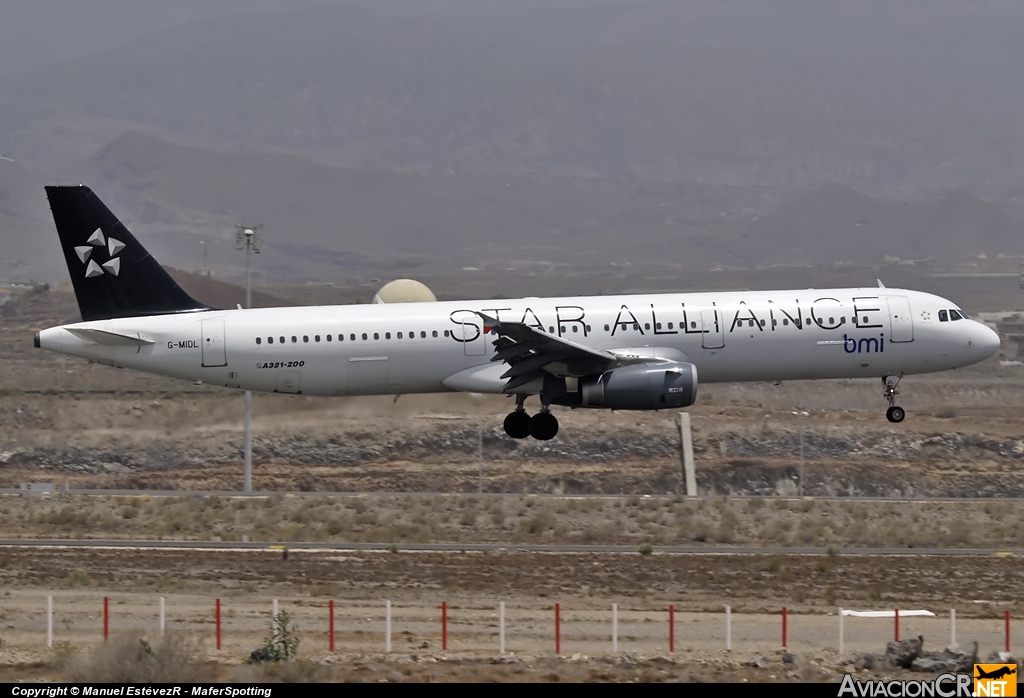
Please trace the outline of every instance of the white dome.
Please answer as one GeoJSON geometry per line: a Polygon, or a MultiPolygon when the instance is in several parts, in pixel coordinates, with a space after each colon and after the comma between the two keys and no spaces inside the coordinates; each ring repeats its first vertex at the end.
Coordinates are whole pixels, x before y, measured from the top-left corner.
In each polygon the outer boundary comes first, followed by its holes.
{"type": "Polygon", "coordinates": [[[421,282],[410,279],[397,279],[384,285],[374,297],[374,303],[398,303],[421,302],[436,302],[436,298],[429,288],[421,282]]]}

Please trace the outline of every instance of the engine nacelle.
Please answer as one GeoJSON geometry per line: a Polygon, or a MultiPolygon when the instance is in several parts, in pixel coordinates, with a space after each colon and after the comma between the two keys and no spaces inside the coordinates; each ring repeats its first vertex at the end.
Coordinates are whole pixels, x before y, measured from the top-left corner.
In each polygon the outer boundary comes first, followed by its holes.
{"type": "Polygon", "coordinates": [[[696,367],[693,363],[667,361],[663,362],[636,364],[614,369],[599,375],[583,377],[579,381],[580,405],[586,407],[602,407],[612,409],[637,410],[654,410],[684,407],[694,404],[698,383],[696,367]]]}

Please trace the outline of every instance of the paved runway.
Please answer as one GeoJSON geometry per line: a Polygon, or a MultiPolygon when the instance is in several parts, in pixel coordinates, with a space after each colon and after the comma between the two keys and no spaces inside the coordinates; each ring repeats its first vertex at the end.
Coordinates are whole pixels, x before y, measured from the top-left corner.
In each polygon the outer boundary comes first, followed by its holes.
{"type": "MultiPolygon", "coordinates": [[[[292,551],[388,551],[392,544],[374,543],[199,541],[99,539],[0,539],[0,547],[43,548],[51,547],[94,548],[238,550],[280,550],[286,548],[292,551]]],[[[493,552],[638,554],[638,547],[625,545],[562,545],[556,544],[536,545],[437,543],[398,544],[399,550],[413,552],[493,552]]],[[[704,546],[654,546],[654,554],[693,555],[828,555],[827,548],[801,547],[749,547],[708,545],[704,546]]],[[[995,549],[879,548],[851,548],[841,550],[840,555],[895,556],[1011,556],[1024,555],[1024,550],[995,549]]]]}

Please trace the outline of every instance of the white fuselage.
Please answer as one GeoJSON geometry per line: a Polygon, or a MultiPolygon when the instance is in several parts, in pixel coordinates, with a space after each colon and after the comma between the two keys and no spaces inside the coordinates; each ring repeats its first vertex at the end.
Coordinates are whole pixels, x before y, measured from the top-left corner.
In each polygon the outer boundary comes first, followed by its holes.
{"type": "Polygon", "coordinates": [[[114,366],[194,381],[256,391],[326,395],[406,394],[450,391],[501,392],[506,364],[492,361],[494,336],[483,335],[480,312],[503,321],[523,322],[590,348],[694,363],[701,383],[894,376],[947,370],[975,363],[996,353],[999,337],[986,326],[968,319],[940,322],[940,313],[957,305],[927,293],[885,288],[726,292],[304,307],[211,311],[77,323],[40,331],[40,347],[114,366]],[[75,329],[98,330],[119,337],[137,338],[141,343],[96,341],[75,329]]]}

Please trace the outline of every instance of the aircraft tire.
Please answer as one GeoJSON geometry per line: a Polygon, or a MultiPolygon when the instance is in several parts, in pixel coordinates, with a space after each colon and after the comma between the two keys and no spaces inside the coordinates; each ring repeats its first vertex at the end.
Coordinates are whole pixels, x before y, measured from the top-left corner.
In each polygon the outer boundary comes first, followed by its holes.
{"type": "Polygon", "coordinates": [[[510,413],[504,420],[504,429],[507,435],[515,439],[520,439],[528,437],[531,433],[530,426],[531,420],[529,415],[524,411],[517,410],[510,413]]]}
{"type": "Polygon", "coordinates": [[[897,406],[893,406],[887,409],[886,416],[889,422],[895,423],[899,423],[903,421],[905,417],[905,410],[902,408],[897,406]]]}
{"type": "Polygon", "coordinates": [[[529,425],[530,431],[530,435],[539,440],[544,441],[552,439],[558,432],[558,422],[554,415],[547,412],[541,412],[531,417],[529,425]]]}

